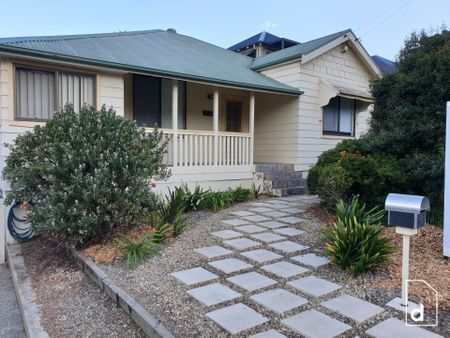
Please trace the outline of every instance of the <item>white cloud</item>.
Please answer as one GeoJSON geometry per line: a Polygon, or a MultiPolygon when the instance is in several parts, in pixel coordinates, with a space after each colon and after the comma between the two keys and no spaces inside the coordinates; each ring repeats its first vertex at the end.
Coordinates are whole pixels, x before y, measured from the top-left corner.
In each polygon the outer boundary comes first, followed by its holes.
{"type": "Polygon", "coordinates": [[[277,23],[272,21],[265,21],[263,24],[263,28],[266,30],[277,27],[277,23]]]}

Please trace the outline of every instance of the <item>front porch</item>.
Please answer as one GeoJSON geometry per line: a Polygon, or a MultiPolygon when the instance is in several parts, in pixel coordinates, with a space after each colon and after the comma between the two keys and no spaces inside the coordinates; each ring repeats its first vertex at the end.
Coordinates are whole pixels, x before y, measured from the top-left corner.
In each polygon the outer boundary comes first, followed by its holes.
{"type": "Polygon", "coordinates": [[[253,172],[255,97],[254,91],[232,88],[133,74],[128,74],[125,83],[125,116],[136,121],[141,126],[151,131],[156,126],[163,132],[168,143],[168,149],[165,159],[173,174],[168,181],[158,183],[158,191],[184,183],[192,186],[199,183],[203,187],[221,190],[240,185],[249,187],[253,180],[253,172]]]}

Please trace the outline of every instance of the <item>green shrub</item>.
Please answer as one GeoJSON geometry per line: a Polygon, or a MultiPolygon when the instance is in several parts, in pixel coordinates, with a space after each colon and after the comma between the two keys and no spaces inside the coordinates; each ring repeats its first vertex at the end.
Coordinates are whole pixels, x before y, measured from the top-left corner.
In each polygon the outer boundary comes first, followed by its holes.
{"type": "Polygon", "coordinates": [[[346,200],[350,199],[353,195],[357,195],[371,207],[383,204],[386,197],[389,192],[405,192],[406,182],[404,172],[405,168],[404,161],[399,161],[388,155],[364,155],[358,150],[352,153],[342,149],[342,144],[339,147],[326,152],[327,161],[323,160],[311,169],[308,179],[308,187],[313,193],[317,193],[321,198],[323,204],[327,207],[331,207],[340,199],[346,200]],[[331,161],[333,152],[333,162],[331,161]],[[337,157],[338,161],[334,161],[337,157]]]}
{"type": "Polygon", "coordinates": [[[346,205],[341,201],[337,204],[336,209],[337,212],[334,224],[323,231],[323,236],[325,243],[326,255],[336,264],[357,274],[371,270],[388,259],[389,255],[393,250],[389,237],[383,237],[381,233],[382,228],[378,222],[382,216],[381,212],[374,209],[367,211],[365,204],[361,205],[357,198],[353,198],[350,204],[346,205]],[[373,225],[369,222],[375,222],[373,225]]]}
{"type": "Polygon", "coordinates": [[[202,203],[202,207],[203,209],[212,210],[213,212],[217,212],[229,206],[233,203],[231,193],[228,191],[208,191],[202,203]]]}
{"type": "Polygon", "coordinates": [[[17,137],[14,145],[9,145],[11,150],[3,174],[5,179],[9,182],[11,190],[7,197],[7,205],[14,200],[27,202],[34,233],[47,234],[79,244],[98,243],[120,226],[129,227],[144,223],[157,205],[157,200],[150,190],[149,184],[152,179],[165,179],[169,174],[162,160],[167,147],[159,131],[148,134],[134,123],[116,115],[112,110],[102,109],[98,111],[92,107],[83,107],[79,113],[75,113],[72,106],[66,106],[64,110],[55,114],[54,118],[47,123],[17,137]]]}
{"type": "Polygon", "coordinates": [[[186,219],[180,217],[174,221],[172,225],[172,235],[175,237],[179,236],[179,235],[185,231],[185,230],[190,224],[186,222],[186,219]]]}
{"type": "Polygon", "coordinates": [[[349,223],[354,218],[356,218],[357,223],[363,223],[367,222],[370,224],[380,224],[385,215],[385,211],[378,206],[374,207],[369,210],[366,210],[366,203],[360,204],[358,196],[353,196],[350,203],[346,204],[341,200],[337,203],[334,209],[335,219],[339,219],[345,223],[349,223]]]}
{"type": "Polygon", "coordinates": [[[194,211],[199,210],[200,207],[203,200],[204,199],[207,192],[202,188],[198,185],[197,184],[192,192],[191,192],[186,184],[185,186],[184,184],[184,190],[186,195],[186,199],[187,203],[185,211],[194,211]]]}
{"type": "Polygon", "coordinates": [[[151,236],[147,235],[143,235],[139,240],[135,241],[127,236],[123,236],[116,241],[116,245],[117,247],[126,251],[127,263],[130,269],[135,270],[138,264],[146,262],[151,254],[155,255],[159,253],[155,246],[151,241],[151,236]]]}
{"type": "Polygon", "coordinates": [[[317,187],[317,193],[321,198],[322,203],[327,207],[335,205],[338,200],[347,197],[347,193],[352,183],[351,178],[345,170],[341,166],[337,164],[333,164],[325,167],[320,170],[317,187]]]}
{"type": "Polygon", "coordinates": [[[317,194],[317,188],[319,180],[319,169],[317,166],[313,166],[309,171],[307,178],[307,184],[308,192],[311,194],[317,194]]]}
{"type": "Polygon", "coordinates": [[[251,191],[250,189],[246,189],[240,186],[234,189],[230,189],[230,192],[232,203],[240,203],[245,202],[248,200],[251,193],[251,191]]]}
{"type": "Polygon", "coordinates": [[[153,214],[151,218],[151,227],[154,229],[152,239],[153,243],[158,244],[164,243],[172,234],[173,236],[173,228],[172,224],[166,222],[155,214],[153,214]]]}
{"type": "Polygon", "coordinates": [[[187,204],[187,196],[185,193],[184,189],[180,188],[175,188],[174,192],[169,189],[169,193],[166,197],[166,201],[162,202],[158,210],[158,214],[161,221],[165,223],[173,224],[176,220],[180,218],[182,213],[185,211],[187,204]]]}

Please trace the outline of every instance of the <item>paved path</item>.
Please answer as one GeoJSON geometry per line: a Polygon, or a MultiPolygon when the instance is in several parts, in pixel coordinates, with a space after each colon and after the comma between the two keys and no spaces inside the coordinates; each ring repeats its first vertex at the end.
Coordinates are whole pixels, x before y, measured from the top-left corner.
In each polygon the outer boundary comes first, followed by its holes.
{"type": "Polygon", "coordinates": [[[0,337],[5,338],[21,338],[26,336],[23,328],[22,319],[11,277],[10,276],[10,270],[6,264],[0,264],[0,337]]]}
{"type": "MultiPolygon", "coordinates": [[[[340,292],[342,286],[332,282],[315,276],[315,269],[328,266],[329,260],[314,253],[308,252],[308,248],[300,243],[303,231],[295,226],[303,221],[300,207],[309,201],[299,198],[281,199],[253,203],[247,210],[229,213],[231,218],[223,221],[231,228],[210,233],[220,241],[219,245],[194,249],[194,251],[208,258],[208,269],[199,267],[173,272],[172,276],[189,287],[193,287],[186,292],[206,307],[215,306],[216,310],[207,312],[206,316],[231,334],[239,334],[272,320],[279,321],[282,326],[290,330],[294,334],[316,338],[322,338],[339,336],[361,323],[377,317],[384,319],[366,331],[368,335],[377,338],[433,338],[442,337],[423,329],[405,326],[403,321],[393,318],[385,318],[385,308],[340,292]],[[253,309],[257,305],[269,309],[273,316],[263,315],[253,309]],[[318,304],[307,310],[301,307],[317,300],[318,304]],[[245,305],[241,299],[243,295],[250,296],[245,305]],[[223,303],[231,301],[233,305],[216,307],[223,303]],[[338,318],[347,318],[345,323],[338,318]],[[279,317],[288,312],[289,316],[279,317]],[[224,282],[219,282],[220,276],[224,282]]],[[[270,328],[251,337],[256,338],[281,338],[286,336],[270,328]]]]}

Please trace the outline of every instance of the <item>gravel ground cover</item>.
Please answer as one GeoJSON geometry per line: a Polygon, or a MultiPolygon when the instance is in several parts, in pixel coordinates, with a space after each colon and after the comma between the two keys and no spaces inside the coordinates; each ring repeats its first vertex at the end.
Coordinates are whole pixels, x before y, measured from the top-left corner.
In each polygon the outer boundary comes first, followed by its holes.
{"type": "Polygon", "coordinates": [[[22,251],[25,261],[27,272],[32,281],[32,286],[36,296],[36,300],[41,312],[41,322],[44,329],[48,332],[49,336],[57,338],[64,337],[146,337],[143,333],[134,323],[129,316],[119,308],[67,257],[62,247],[57,247],[50,245],[41,238],[37,238],[31,242],[23,244],[22,251]]]}
{"type": "MultiPolygon", "coordinates": [[[[265,323],[241,332],[237,336],[248,336],[267,330],[274,329],[288,336],[295,336],[293,331],[280,324],[281,320],[300,312],[299,308],[279,314],[274,313],[249,298],[256,294],[281,287],[308,300],[308,304],[302,305],[301,310],[318,309],[323,313],[353,327],[351,330],[345,332],[344,337],[367,336],[365,332],[370,328],[390,317],[403,319],[402,314],[384,306],[390,300],[400,295],[400,289],[389,289],[378,285],[376,281],[385,277],[382,270],[356,277],[330,264],[324,265],[314,269],[309,267],[312,272],[300,276],[312,275],[342,285],[341,289],[319,298],[305,295],[287,283],[300,277],[281,278],[267,271],[260,269],[260,264],[241,255],[229,247],[233,252],[220,258],[237,258],[248,263],[255,265],[257,271],[279,282],[275,285],[251,292],[245,292],[225,279],[251,270],[241,270],[227,274],[213,268],[208,263],[213,260],[193,251],[197,248],[219,245],[225,247],[224,240],[209,233],[224,230],[236,230],[236,225],[227,224],[221,221],[238,218],[243,219],[248,216],[239,217],[232,213],[259,208],[268,208],[273,201],[267,200],[241,204],[215,214],[207,212],[197,212],[189,215],[189,220],[192,225],[177,239],[162,248],[160,255],[154,257],[133,272],[126,268],[125,262],[119,261],[101,266],[115,281],[135,298],[151,313],[164,324],[166,328],[178,337],[225,337],[231,335],[207,317],[206,313],[239,303],[243,303],[264,316],[270,319],[265,323]],[[358,323],[320,305],[324,300],[328,300],[342,294],[351,295],[383,307],[385,311],[368,320],[358,323]],[[220,283],[244,295],[237,299],[233,299],[217,305],[205,306],[189,295],[187,291],[197,287],[213,283],[220,283]],[[201,267],[217,274],[219,278],[211,282],[187,286],[172,277],[171,272],[201,267]]],[[[300,217],[305,220],[298,223],[285,225],[304,232],[288,238],[309,248],[300,253],[320,253],[323,249],[319,234],[321,229],[328,220],[328,215],[305,200],[301,201],[294,199],[277,199],[282,202],[289,201],[296,208],[307,211],[292,216],[300,217]]],[[[440,326],[431,329],[442,336],[449,336],[450,316],[448,309],[443,308],[440,312],[440,326]]],[[[270,243],[259,241],[244,232],[243,237],[252,238],[260,243],[259,249],[273,250],[270,243]]],[[[283,210],[282,203],[274,203],[276,210],[283,210]]],[[[284,254],[288,259],[299,253],[284,254]]],[[[249,224],[256,225],[258,223],[247,218],[249,224]]],[[[263,210],[255,213],[264,217],[263,210]]],[[[279,259],[270,263],[276,263],[279,259]]]]}

